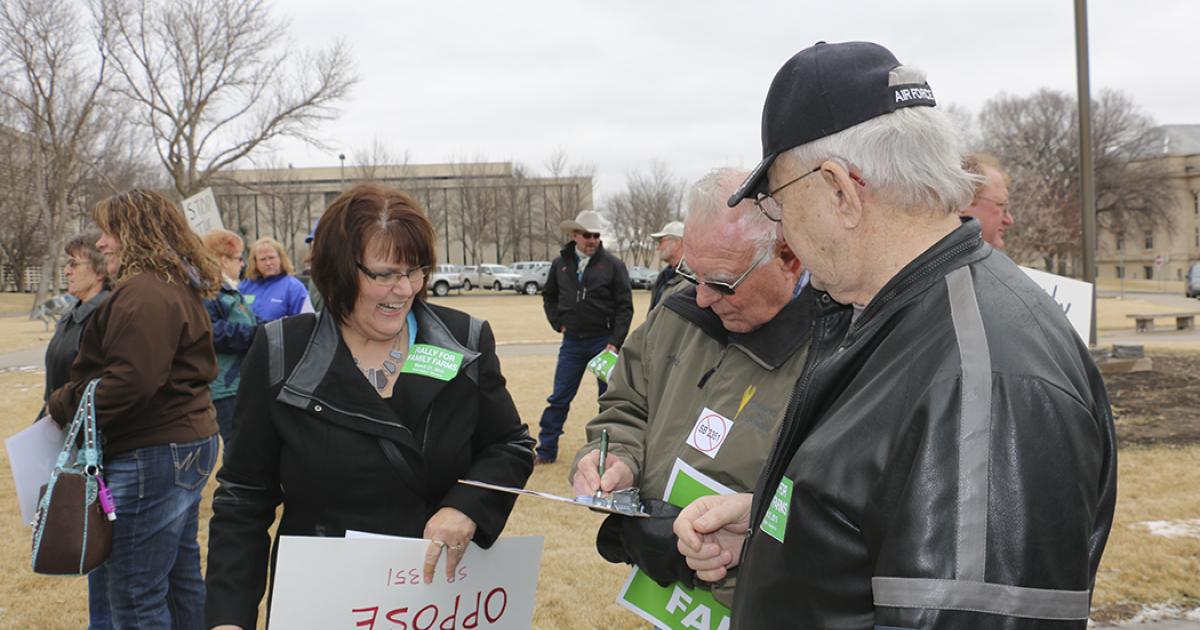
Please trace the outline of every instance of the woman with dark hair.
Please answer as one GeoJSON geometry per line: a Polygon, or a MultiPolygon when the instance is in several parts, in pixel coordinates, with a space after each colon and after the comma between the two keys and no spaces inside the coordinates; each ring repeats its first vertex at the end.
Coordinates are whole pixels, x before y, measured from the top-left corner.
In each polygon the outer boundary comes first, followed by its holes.
{"type": "Polygon", "coordinates": [[[116,286],[109,299],[99,306],[81,337],[79,354],[70,370],[70,381],[50,394],[47,410],[60,426],[69,422],[90,380],[101,379],[95,391],[95,415],[103,442],[103,476],[114,497],[118,518],[113,524],[112,553],[106,562],[89,575],[89,600],[107,599],[111,619],[92,619],[92,627],[139,628],[202,628],[204,591],[197,534],[199,497],[218,456],[217,427],[207,385],[217,375],[211,324],[201,300],[216,293],[220,278],[218,266],[188,225],[182,212],[167,198],[153,191],[136,190],[98,202],[91,213],[102,234],[96,245],[116,286]]]}
{"type": "Polygon", "coordinates": [[[430,539],[423,575],[429,582],[444,551],[446,576],[452,575],[471,541],[488,548],[499,536],[513,506],[513,497],[455,483],[464,478],[522,487],[532,471],[532,441],[505,387],[489,325],[466,314],[425,302],[426,280],[435,261],[433,228],[413,197],[385,186],[364,184],[344,192],[324,213],[314,241],[312,279],[325,299],[323,312],[292,317],[263,326],[245,360],[231,444],[218,477],[209,542],[206,613],[209,627],[254,629],[271,555],[270,527],[280,503],[284,506],[276,535],[343,536],[347,529],[430,539]],[[410,369],[427,350],[452,358],[445,367],[413,373],[410,369]]]}
{"type": "Polygon", "coordinates": [[[219,262],[223,275],[221,287],[217,297],[203,301],[213,325],[214,343],[218,365],[218,375],[210,387],[221,438],[227,447],[232,434],[232,422],[243,359],[253,340],[257,325],[257,319],[236,287],[242,266],[243,241],[236,233],[218,228],[205,233],[202,238],[205,245],[219,262]]]}
{"type": "Polygon", "coordinates": [[[66,243],[64,250],[68,257],[64,270],[68,285],[67,292],[78,300],[75,305],[59,319],[53,336],[48,344],[45,357],[46,373],[45,399],[57,388],[68,382],[69,369],[79,350],[80,336],[87,321],[100,304],[108,297],[111,287],[104,256],[95,248],[101,232],[93,230],[79,234],[66,243]]]}
{"type": "Polygon", "coordinates": [[[306,287],[295,275],[295,269],[282,244],[273,238],[263,236],[250,245],[250,256],[245,278],[237,288],[246,298],[258,320],[264,322],[312,311],[310,304],[307,308],[308,296],[306,287]]]}

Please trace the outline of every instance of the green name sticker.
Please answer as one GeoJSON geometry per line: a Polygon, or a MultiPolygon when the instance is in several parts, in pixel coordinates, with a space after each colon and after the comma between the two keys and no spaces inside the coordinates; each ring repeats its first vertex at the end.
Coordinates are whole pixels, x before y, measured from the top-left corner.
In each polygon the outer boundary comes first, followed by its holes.
{"type": "Polygon", "coordinates": [[[420,375],[444,381],[452,380],[459,372],[463,359],[462,353],[427,344],[416,344],[410,348],[409,355],[400,369],[401,373],[420,375]]]}
{"type": "Polygon", "coordinates": [[[760,525],[762,531],[782,543],[784,542],[790,506],[790,502],[793,486],[793,480],[783,476],[778,486],[776,492],[760,525]]]}

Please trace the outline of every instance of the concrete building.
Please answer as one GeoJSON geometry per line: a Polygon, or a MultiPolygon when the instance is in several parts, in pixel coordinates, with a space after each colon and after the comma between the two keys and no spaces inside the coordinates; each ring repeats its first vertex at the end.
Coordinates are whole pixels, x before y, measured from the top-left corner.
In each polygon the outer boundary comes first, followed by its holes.
{"type": "Polygon", "coordinates": [[[413,195],[424,207],[438,235],[438,261],[457,264],[507,263],[519,260],[551,260],[567,238],[558,231],[559,221],[593,208],[591,176],[531,177],[509,162],[489,162],[237,170],[229,171],[214,192],[225,226],[242,234],[248,244],[260,236],[271,236],[282,242],[299,268],[308,251],[303,239],[322,212],[344,189],[362,181],[380,181],[413,195]]]}
{"type": "Polygon", "coordinates": [[[1184,279],[1191,264],[1200,259],[1200,125],[1167,125],[1159,128],[1162,133],[1161,156],[1156,158],[1163,161],[1170,175],[1171,186],[1176,200],[1172,213],[1174,221],[1173,230],[1164,227],[1120,235],[1102,231],[1098,235],[1097,261],[1099,278],[1122,278],[1134,280],[1159,280],[1174,281],[1184,279]]]}

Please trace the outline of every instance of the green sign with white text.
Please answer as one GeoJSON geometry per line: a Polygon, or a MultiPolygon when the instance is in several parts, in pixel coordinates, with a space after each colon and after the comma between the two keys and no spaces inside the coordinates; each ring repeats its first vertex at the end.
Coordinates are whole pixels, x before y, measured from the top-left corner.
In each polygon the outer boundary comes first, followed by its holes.
{"type": "MultiPolygon", "coordinates": [[[[675,630],[728,630],[730,622],[730,609],[717,601],[709,591],[701,588],[690,589],[679,582],[663,587],[635,566],[618,597],[618,603],[657,627],[675,630]]],[[[735,492],[677,458],[663,499],[678,507],[685,507],[700,497],[735,492]]]]}
{"type": "Polygon", "coordinates": [[[444,381],[452,380],[459,372],[463,359],[462,353],[427,344],[416,344],[411,347],[408,356],[400,370],[401,373],[420,375],[444,381]]]}

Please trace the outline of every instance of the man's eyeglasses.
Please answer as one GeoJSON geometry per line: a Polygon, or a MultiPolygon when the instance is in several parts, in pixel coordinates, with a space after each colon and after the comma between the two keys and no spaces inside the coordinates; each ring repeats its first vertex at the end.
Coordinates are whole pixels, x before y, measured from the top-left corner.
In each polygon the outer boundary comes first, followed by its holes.
{"type": "Polygon", "coordinates": [[[391,288],[397,285],[403,280],[407,279],[411,287],[416,288],[422,286],[430,271],[430,267],[424,266],[413,268],[407,271],[385,272],[374,272],[356,261],[355,266],[373,282],[378,286],[391,288]]]}
{"type": "Polygon", "coordinates": [[[763,215],[770,220],[774,222],[780,222],[782,217],[782,205],[773,197],[778,193],[784,189],[821,170],[821,166],[819,164],[817,167],[783,184],[772,191],[765,193],[760,193],[753,202],[763,215]]]}
{"type": "Polygon", "coordinates": [[[744,272],[731,283],[716,281],[703,281],[697,278],[693,272],[687,266],[684,258],[682,256],[675,272],[694,285],[702,285],[720,293],[725,296],[731,296],[735,294],[737,289],[756,268],[769,259],[772,253],[772,249],[767,249],[758,256],[744,272]]]}
{"type": "Polygon", "coordinates": [[[592,240],[600,239],[601,236],[600,233],[584,232],[576,232],[577,235],[585,239],[592,240]]]}

